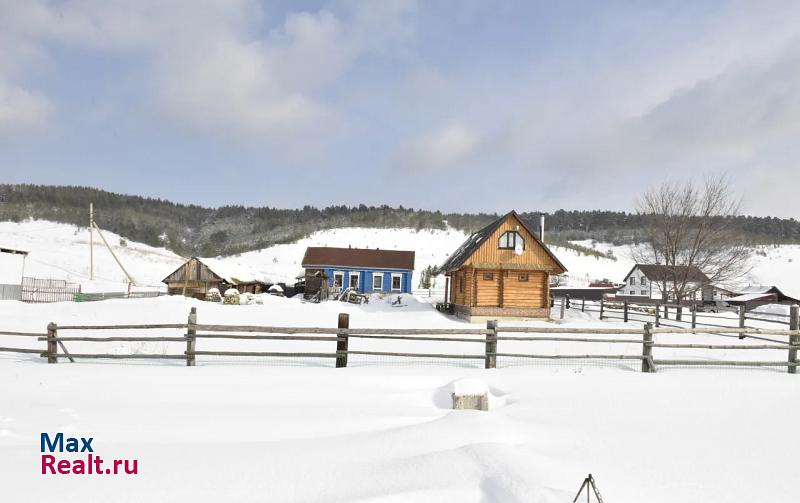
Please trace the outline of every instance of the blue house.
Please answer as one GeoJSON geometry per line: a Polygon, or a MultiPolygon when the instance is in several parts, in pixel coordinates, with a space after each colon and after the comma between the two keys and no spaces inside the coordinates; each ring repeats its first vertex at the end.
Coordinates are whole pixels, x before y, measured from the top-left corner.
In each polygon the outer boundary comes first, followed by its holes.
{"type": "Polygon", "coordinates": [[[328,292],[337,293],[347,288],[352,288],[361,293],[410,293],[412,288],[412,279],[415,255],[415,251],[324,247],[307,247],[301,266],[305,269],[305,296],[310,297],[322,292],[321,298],[327,297],[328,292]]]}

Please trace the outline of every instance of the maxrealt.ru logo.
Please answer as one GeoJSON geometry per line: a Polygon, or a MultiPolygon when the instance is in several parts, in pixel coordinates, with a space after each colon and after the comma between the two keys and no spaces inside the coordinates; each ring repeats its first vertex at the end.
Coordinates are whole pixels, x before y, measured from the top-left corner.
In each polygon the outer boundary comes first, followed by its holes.
{"type": "Polygon", "coordinates": [[[104,459],[95,453],[93,443],[94,437],[66,437],[60,432],[51,437],[48,433],[41,433],[40,444],[41,456],[41,475],[134,475],[138,474],[138,459],[104,459]]]}

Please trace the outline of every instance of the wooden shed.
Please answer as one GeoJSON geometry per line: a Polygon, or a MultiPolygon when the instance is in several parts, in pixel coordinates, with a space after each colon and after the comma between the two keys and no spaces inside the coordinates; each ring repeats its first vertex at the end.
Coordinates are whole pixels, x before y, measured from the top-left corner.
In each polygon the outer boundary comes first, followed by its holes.
{"type": "Polygon", "coordinates": [[[192,257],[161,281],[167,285],[169,295],[183,295],[203,299],[210,288],[217,288],[222,295],[228,288],[235,288],[241,292],[260,293],[272,282],[267,278],[240,265],[231,264],[219,259],[192,257]]]}
{"type": "Polygon", "coordinates": [[[438,270],[446,275],[445,306],[457,315],[466,318],[528,317],[549,318],[549,292],[550,276],[566,272],[566,268],[529,228],[515,211],[511,211],[470,236],[438,270]]]}

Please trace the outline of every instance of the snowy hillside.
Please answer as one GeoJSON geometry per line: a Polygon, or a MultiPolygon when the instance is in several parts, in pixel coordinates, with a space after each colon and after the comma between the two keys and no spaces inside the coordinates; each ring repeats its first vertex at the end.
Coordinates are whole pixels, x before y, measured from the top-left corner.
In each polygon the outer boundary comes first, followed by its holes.
{"type": "MultiPolygon", "coordinates": [[[[278,245],[229,257],[222,257],[218,261],[237,269],[249,269],[274,282],[293,283],[296,276],[302,271],[301,264],[307,246],[324,246],[412,250],[416,252],[414,287],[418,285],[423,268],[440,265],[468,236],[457,230],[378,229],[374,228],[341,228],[316,232],[294,243],[278,245]]],[[[85,291],[122,291],[125,286],[125,277],[97,235],[94,242],[95,282],[89,282],[89,234],[86,228],[44,221],[28,221],[23,223],[0,222],[0,247],[20,249],[31,252],[25,263],[25,275],[34,277],[60,279],[83,284],[85,291]]],[[[582,286],[593,280],[606,278],[620,282],[633,265],[630,247],[582,241],[575,243],[605,253],[610,252],[615,259],[587,255],[557,246],[550,247],[569,270],[564,281],[569,285],[582,286]]],[[[122,247],[120,236],[105,230],[104,235],[138,285],[161,285],[161,280],[182,263],[182,258],[169,250],[129,241],[122,247]]],[[[796,292],[800,291],[800,245],[760,247],[753,257],[753,269],[744,284],[774,284],[796,292]]],[[[17,256],[0,255],[0,283],[18,283],[21,275],[22,260],[17,256]]]]}
{"type": "MultiPolygon", "coordinates": [[[[96,232],[94,238],[94,281],[89,281],[89,235],[88,228],[45,221],[28,221],[20,223],[0,222],[0,246],[30,252],[24,264],[24,275],[40,278],[59,279],[82,284],[85,291],[123,291],[126,284],[125,276],[96,232]]],[[[159,285],[163,278],[182,263],[182,259],[169,250],[129,241],[123,246],[120,236],[109,231],[103,231],[103,235],[139,286],[159,285]]],[[[0,283],[19,283],[22,272],[22,261],[19,257],[0,254],[0,283]]]]}

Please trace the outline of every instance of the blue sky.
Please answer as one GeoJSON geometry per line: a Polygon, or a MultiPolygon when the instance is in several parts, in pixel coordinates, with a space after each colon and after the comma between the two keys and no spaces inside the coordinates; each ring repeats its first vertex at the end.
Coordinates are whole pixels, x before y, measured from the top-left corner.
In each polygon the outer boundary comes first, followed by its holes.
{"type": "Polygon", "coordinates": [[[0,0],[0,182],[84,185],[205,205],[241,204],[285,207],[337,204],[385,204],[459,211],[586,209],[632,209],[639,194],[657,182],[726,172],[742,195],[745,212],[798,218],[796,187],[786,181],[796,178],[800,128],[800,5],[796,2],[560,2],[410,1],[258,2],[254,0],[108,1],[0,0]]]}

